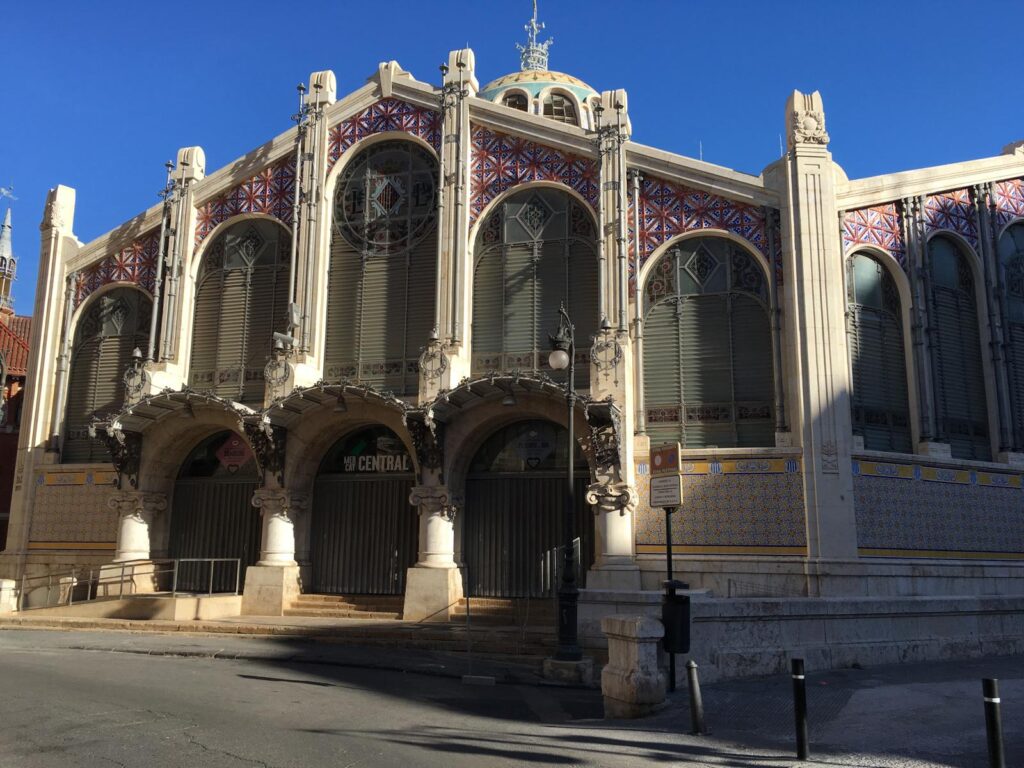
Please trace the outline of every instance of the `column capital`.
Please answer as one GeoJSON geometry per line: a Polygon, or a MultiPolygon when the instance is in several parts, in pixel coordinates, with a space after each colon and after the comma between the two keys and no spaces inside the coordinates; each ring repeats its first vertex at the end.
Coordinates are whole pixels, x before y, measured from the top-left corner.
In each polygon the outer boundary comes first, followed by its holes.
{"type": "Polygon", "coordinates": [[[151,518],[167,509],[167,499],[166,494],[123,490],[114,493],[107,501],[107,506],[117,511],[120,517],[133,516],[151,518]]]}
{"type": "Polygon", "coordinates": [[[290,491],[286,489],[276,489],[258,488],[253,492],[252,505],[260,510],[261,515],[290,517],[293,506],[297,506],[290,491]]]}
{"type": "Polygon", "coordinates": [[[431,515],[439,515],[448,519],[453,519],[456,511],[456,506],[449,488],[443,485],[419,485],[412,488],[409,498],[409,503],[418,508],[421,513],[425,512],[431,515]]]}
{"type": "Polygon", "coordinates": [[[596,514],[616,512],[621,516],[634,511],[639,501],[638,493],[632,486],[623,481],[617,481],[610,478],[589,484],[586,494],[587,503],[594,505],[596,514]]]}

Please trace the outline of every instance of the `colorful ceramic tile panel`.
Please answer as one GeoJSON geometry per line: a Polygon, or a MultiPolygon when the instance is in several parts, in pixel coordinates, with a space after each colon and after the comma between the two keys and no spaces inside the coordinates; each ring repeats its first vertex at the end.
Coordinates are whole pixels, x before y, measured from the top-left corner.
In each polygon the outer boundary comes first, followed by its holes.
{"type": "Polygon", "coordinates": [[[997,219],[1000,230],[1008,223],[1016,218],[1024,218],[1024,179],[1012,179],[1007,181],[997,182],[995,186],[995,201],[997,212],[997,219]]]}
{"type": "Polygon", "coordinates": [[[906,247],[901,226],[899,209],[896,203],[887,203],[881,205],[844,212],[841,230],[844,251],[858,245],[871,245],[884,249],[897,260],[903,269],[907,269],[906,247]]]}
{"type": "Polygon", "coordinates": [[[978,472],[977,482],[936,481],[924,482],[924,478],[907,483],[886,477],[858,474],[853,477],[858,548],[888,551],[911,557],[917,551],[925,558],[937,552],[952,556],[958,553],[1001,552],[1024,553],[1024,496],[1018,483],[1015,488],[1009,485],[995,486],[982,482],[978,472]]]}
{"type": "Polygon", "coordinates": [[[152,293],[154,285],[156,265],[159,254],[159,230],[153,230],[137,239],[125,248],[103,259],[80,271],[77,276],[74,288],[74,304],[76,308],[92,293],[104,285],[120,282],[133,283],[152,293]]]}
{"type": "Polygon", "coordinates": [[[295,191],[295,174],[294,157],[288,156],[247,179],[223,194],[206,202],[197,209],[196,244],[201,243],[217,225],[236,215],[258,213],[274,216],[286,224],[290,223],[295,191]]]}
{"type": "Polygon", "coordinates": [[[471,186],[470,217],[473,222],[493,199],[505,191],[517,185],[534,181],[551,181],[561,183],[576,191],[593,207],[598,205],[599,171],[595,160],[560,151],[528,140],[499,133],[480,126],[473,126],[472,135],[471,186]]]}
{"type": "Polygon", "coordinates": [[[329,130],[328,145],[328,172],[332,168],[344,152],[358,141],[368,136],[383,132],[398,131],[414,135],[422,139],[439,151],[441,142],[441,117],[438,111],[419,107],[395,98],[386,98],[377,102],[358,114],[344,120],[329,130]]]}
{"type": "Polygon", "coordinates": [[[977,244],[976,223],[969,190],[961,189],[929,196],[926,199],[924,215],[927,232],[947,230],[960,234],[973,245],[977,244]]]}
{"type": "MultiPolygon", "coordinates": [[[[713,194],[692,189],[654,177],[645,177],[641,183],[639,197],[640,215],[636,218],[634,210],[630,210],[630,222],[639,220],[639,235],[632,238],[634,244],[639,241],[641,267],[659,246],[675,236],[695,230],[718,229],[730,232],[746,240],[767,258],[771,259],[764,212],[760,207],[739,203],[713,194]]],[[[776,278],[781,283],[781,244],[775,251],[780,255],[775,264],[776,278]]],[[[630,266],[631,272],[635,263],[631,257],[630,266]]],[[[635,276],[631,274],[631,280],[635,287],[635,276]]]]}
{"type": "MultiPolygon", "coordinates": [[[[806,545],[801,474],[784,466],[782,471],[768,471],[695,474],[683,476],[683,508],[672,516],[672,538],[674,544],[707,547],[801,547],[806,545]]],[[[636,512],[636,542],[638,546],[665,545],[664,513],[649,506],[649,474],[637,474],[637,489],[640,499],[636,512]]]]}

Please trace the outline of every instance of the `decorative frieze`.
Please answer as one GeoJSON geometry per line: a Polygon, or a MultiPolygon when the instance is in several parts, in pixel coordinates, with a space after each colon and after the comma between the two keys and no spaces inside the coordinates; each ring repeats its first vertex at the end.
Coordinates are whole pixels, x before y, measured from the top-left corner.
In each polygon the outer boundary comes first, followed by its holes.
{"type": "Polygon", "coordinates": [[[904,270],[908,270],[907,250],[900,219],[900,211],[896,202],[890,202],[874,206],[845,212],[841,222],[841,231],[844,252],[858,245],[868,245],[883,249],[893,257],[904,270]]]}
{"type": "Polygon", "coordinates": [[[384,98],[361,112],[344,120],[329,130],[328,143],[328,172],[332,169],[343,153],[359,140],[378,133],[396,131],[410,134],[422,139],[439,151],[441,146],[441,117],[438,111],[420,107],[395,98],[384,98]]]}
{"type": "Polygon", "coordinates": [[[978,238],[976,221],[973,210],[973,205],[969,189],[961,189],[927,196],[925,200],[924,220],[927,233],[942,230],[948,230],[958,233],[976,247],[978,238]]]}
{"type": "Polygon", "coordinates": [[[236,215],[245,214],[265,214],[275,217],[283,223],[290,224],[295,192],[295,159],[290,155],[245,180],[226,192],[198,207],[195,240],[197,245],[205,239],[217,225],[236,215]]]}
{"type": "Polygon", "coordinates": [[[133,283],[152,294],[154,287],[156,264],[159,257],[159,230],[152,230],[136,239],[129,245],[113,254],[109,255],[77,273],[73,287],[75,308],[79,307],[93,292],[106,285],[113,283],[133,283]]]}

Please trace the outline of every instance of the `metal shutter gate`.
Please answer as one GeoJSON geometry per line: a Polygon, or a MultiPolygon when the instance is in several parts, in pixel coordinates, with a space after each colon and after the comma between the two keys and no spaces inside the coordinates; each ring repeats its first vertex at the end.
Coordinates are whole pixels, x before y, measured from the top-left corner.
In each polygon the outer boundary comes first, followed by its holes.
{"type": "Polygon", "coordinates": [[[865,448],[869,450],[912,452],[909,418],[909,406],[902,330],[898,319],[886,312],[852,303],[849,308],[848,339],[852,379],[852,406],[854,427],[863,435],[865,448]]]}

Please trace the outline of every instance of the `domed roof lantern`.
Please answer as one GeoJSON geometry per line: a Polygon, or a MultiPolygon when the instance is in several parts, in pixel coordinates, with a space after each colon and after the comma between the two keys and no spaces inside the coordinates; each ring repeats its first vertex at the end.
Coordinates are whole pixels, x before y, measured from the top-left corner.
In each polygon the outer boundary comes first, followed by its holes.
{"type": "Polygon", "coordinates": [[[548,49],[554,42],[553,37],[543,42],[537,42],[538,31],[545,29],[544,23],[538,23],[537,0],[533,0],[533,16],[529,23],[523,27],[528,33],[528,40],[526,45],[516,44],[521,56],[521,71],[546,71],[548,67],[549,54],[548,49]]]}

